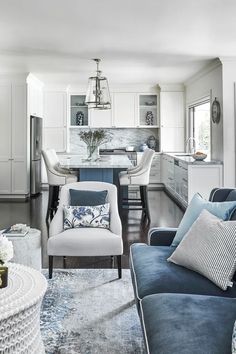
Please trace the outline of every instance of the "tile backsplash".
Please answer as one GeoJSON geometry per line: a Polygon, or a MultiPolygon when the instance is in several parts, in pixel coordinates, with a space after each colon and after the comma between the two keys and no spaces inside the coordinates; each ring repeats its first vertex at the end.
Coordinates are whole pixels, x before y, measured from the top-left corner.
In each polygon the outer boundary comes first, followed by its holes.
{"type": "MultiPolygon", "coordinates": [[[[151,136],[154,136],[157,140],[157,146],[156,151],[159,151],[159,133],[158,135],[159,130],[155,128],[124,128],[115,128],[113,129],[103,129],[109,131],[112,135],[112,141],[108,143],[101,145],[100,147],[105,149],[120,148],[124,148],[127,146],[135,146],[136,151],[140,151],[140,144],[147,143],[147,139],[151,136]]],[[[86,146],[84,142],[80,140],[79,133],[80,130],[71,128],[69,136],[69,148],[71,153],[76,153],[81,154],[86,153],[86,146]]]]}

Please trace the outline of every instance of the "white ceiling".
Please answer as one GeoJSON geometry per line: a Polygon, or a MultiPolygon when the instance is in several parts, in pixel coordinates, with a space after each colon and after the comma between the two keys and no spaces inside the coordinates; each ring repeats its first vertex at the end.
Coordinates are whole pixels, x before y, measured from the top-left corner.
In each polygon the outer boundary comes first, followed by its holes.
{"type": "Polygon", "coordinates": [[[101,68],[111,83],[142,83],[147,84],[183,82],[214,58],[224,56],[236,56],[236,26],[235,22],[236,6],[236,0],[83,0],[0,0],[0,72],[33,72],[43,81],[68,84],[84,83],[96,67],[90,58],[102,58],[101,68]]]}

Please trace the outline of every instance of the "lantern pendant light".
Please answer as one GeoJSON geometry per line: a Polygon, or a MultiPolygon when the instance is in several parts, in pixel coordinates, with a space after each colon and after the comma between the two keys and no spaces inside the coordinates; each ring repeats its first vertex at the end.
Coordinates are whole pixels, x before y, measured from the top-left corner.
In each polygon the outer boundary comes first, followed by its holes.
{"type": "Polygon", "coordinates": [[[85,101],[88,106],[88,108],[104,110],[105,109],[111,109],[111,101],[108,83],[107,78],[101,75],[102,72],[99,69],[99,64],[101,60],[99,59],[92,59],[96,62],[97,68],[96,72],[97,74],[98,75],[89,77],[87,90],[86,97],[85,101]]]}

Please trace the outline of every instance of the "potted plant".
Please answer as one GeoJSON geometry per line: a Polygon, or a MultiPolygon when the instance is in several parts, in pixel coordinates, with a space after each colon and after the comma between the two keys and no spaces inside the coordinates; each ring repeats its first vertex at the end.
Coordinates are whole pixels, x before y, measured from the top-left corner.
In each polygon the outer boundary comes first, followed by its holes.
{"type": "Polygon", "coordinates": [[[8,282],[8,267],[4,264],[7,262],[11,259],[13,258],[13,247],[12,242],[7,239],[8,238],[0,234],[0,288],[3,288],[7,286],[8,282]]]}

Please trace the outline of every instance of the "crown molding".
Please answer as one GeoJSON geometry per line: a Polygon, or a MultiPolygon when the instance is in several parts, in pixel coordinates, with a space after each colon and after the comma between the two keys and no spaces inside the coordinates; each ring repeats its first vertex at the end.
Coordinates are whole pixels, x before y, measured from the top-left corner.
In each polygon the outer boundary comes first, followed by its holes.
{"type": "Polygon", "coordinates": [[[207,65],[199,71],[184,82],[184,85],[185,87],[200,79],[202,77],[219,67],[222,66],[222,62],[221,62],[220,58],[215,58],[217,59],[214,59],[207,65]]]}

